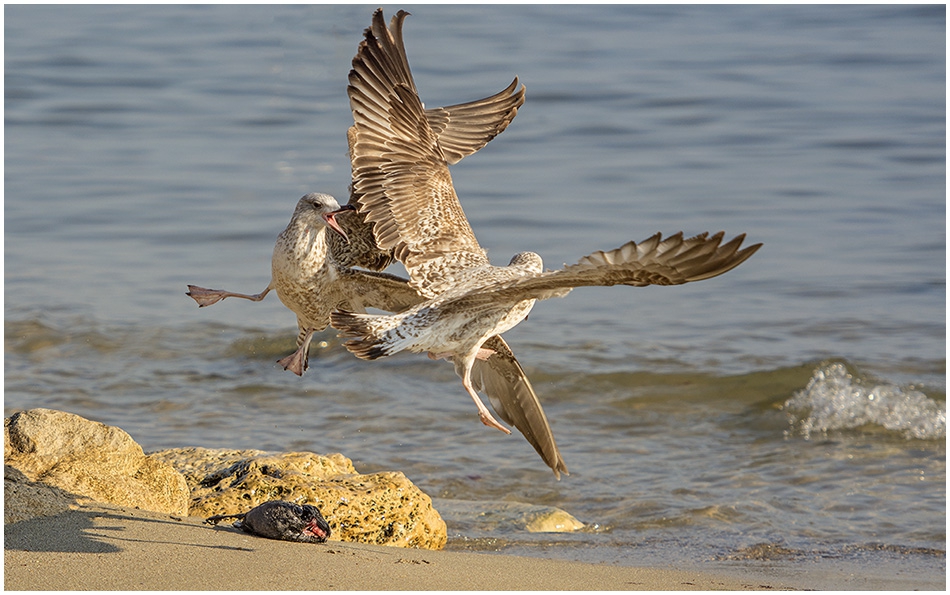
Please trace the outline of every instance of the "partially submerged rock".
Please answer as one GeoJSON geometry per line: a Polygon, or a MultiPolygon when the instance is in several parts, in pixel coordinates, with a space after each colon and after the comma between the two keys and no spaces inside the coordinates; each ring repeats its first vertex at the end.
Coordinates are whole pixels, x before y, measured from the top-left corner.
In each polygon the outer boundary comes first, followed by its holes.
{"type": "Polygon", "coordinates": [[[432,505],[431,499],[399,472],[384,472],[362,475],[357,473],[350,460],[339,454],[324,456],[303,452],[273,454],[264,452],[187,448],[156,452],[153,456],[174,466],[185,476],[192,493],[189,515],[203,517],[241,513],[270,500],[283,500],[317,506],[332,528],[331,539],[403,547],[441,549],[447,540],[445,523],[432,505]]]}
{"type": "Polygon", "coordinates": [[[65,412],[46,409],[34,409],[17,413],[4,420],[5,464],[17,469],[29,480],[56,487],[75,495],[84,496],[96,501],[159,512],[187,515],[189,495],[184,478],[169,465],[153,457],[145,455],[141,447],[123,430],[65,412]]]}
{"type": "Polygon", "coordinates": [[[463,530],[468,534],[493,534],[525,531],[535,533],[557,533],[572,532],[582,529],[586,526],[567,512],[556,507],[509,501],[477,501],[453,499],[437,499],[436,503],[443,516],[451,522],[454,530],[463,530]]]}

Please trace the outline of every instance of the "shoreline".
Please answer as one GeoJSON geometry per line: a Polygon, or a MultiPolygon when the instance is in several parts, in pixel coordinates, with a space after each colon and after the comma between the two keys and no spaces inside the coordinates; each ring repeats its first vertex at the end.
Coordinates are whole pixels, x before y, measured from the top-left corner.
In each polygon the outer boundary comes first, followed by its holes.
{"type": "MultiPolygon", "coordinates": [[[[945,551],[883,546],[860,550],[871,555],[842,556],[817,552],[770,556],[753,548],[738,560],[671,559],[648,550],[631,550],[622,562],[571,559],[571,547],[558,548],[553,557],[536,557],[516,551],[445,551],[447,525],[428,497],[398,471],[359,475],[345,456],[185,448],[147,455],[124,431],[65,412],[37,409],[6,418],[5,429],[4,510],[4,588],[11,590],[526,590],[945,590],[945,551]],[[276,541],[250,535],[225,523],[214,526],[203,524],[206,516],[244,511],[269,497],[276,488],[310,502],[343,504],[327,518],[336,529],[327,544],[276,541]],[[413,526],[429,538],[411,537],[413,526]],[[52,483],[30,480],[41,473],[52,483]],[[316,494],[318,486],[336,491],[316,494]],[[395,505],[408,499],[410,508],[395,505]]],[[[464,525],[466,516],[481,518],[470,501],[445,500],[439,503],[449,514],[463,512],[454,522],[464,525]]],[[[515,516],[527,531],[523,503],[515,516]]],[[[562,525],[567,512],[546,519],[562,525]]]]}
{"type": "Polygon", "coordinates": [[[202,518],[178,516],[88,502],[52,516],[38,517],[5,526],[4,589],[9,590],[376,590],[731,590],[800,589],[802,581],[789,582],[754,573],[747,578],[701,571],[618,566],[494,554],[406,549],[331,541],[324,544],[295,543],[258,538],[224,524],[214,527],[203,524],[202,518]]]}

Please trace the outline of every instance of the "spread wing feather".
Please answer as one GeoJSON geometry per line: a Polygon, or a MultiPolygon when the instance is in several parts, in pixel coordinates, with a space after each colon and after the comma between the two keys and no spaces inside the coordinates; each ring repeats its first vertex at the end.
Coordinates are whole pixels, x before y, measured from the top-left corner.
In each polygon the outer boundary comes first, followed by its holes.
{"type": "Polygon", "coordinates": [[[517,89],[519,81],[517,76],[508,87],[495,95],[473,102],[439,108],[427,109],[425,113],[430,127],[437,136],[446,161],[451,165],[481,148],[496,136],[504,131],[517,114],[518,108],[525,102],[525,86],[517,89]]]}
{"type": "MultiPolygon", "coordinates": [[[[516,90],[519,81],[516,77],[511,85],[497,94],[470,102],[425,110],[425,116],[448,163],[453,164],[476,152],[507,128],[525,99],[525,87],[516,90]]],[[[328,238],[334,254],[342,266],[359,267],[378,271],[390,266],[394,257],[392,249],[381,250],[373,234],[373,224],[366,222],[364,213],[354,213],[338,219],[349,239],[348,243],[332,233],[328,238]]],[[[353,164],[353,180],[362,179],[372,167],[369,157],[374,149],[387,150],[380,138],[366,138],[360,146],[361,168],[356,167],[355,161],[358,133],[355,125],[348,129],[347,134],[350,157],[353,164]]],[[[401,41],[396,46],[402,66],[404,82],[411,90],[415,88],[401,41]]],[[[363,181],[360,185],[363,192],[369,187],[379,192],[379,185],[385,181],[385,175],[363,181]]],[[[352,184],[348,204],[359,207],[362,195],[352,184]]],[[[374,113],[374,107],[369,105],[369,117],[385,117],[374,113]]],[[[378,92],[372,91],[380,99],[378,92]]]]}
{"type": "MultiPolygon", "coordinates": [[[[430,115],[437,124],[434,130],[419,98],[410,74],[402,41],[402,24],[407,14],[401,10],[386,28],[381,11],[377,11],[354,60],[349,79],[348,93],[354,117],[355,139],[353,146],[353,190],[366,221],[372,224],[377,243],[382,250],[393,249],[396,257],[405,264],[413,286],[422,291],[438,282],[429,276],[447,276],[450,270],[461,268],[458,255],[465,264],[489,262],[478,243],[455,193],[447,163],[473,146],[464,147],[462,141],[469,139],[485,118],[476,114],[480,106],[499,103],[514,111],[522,98],[510,94],[509,89],[468,107],[446,108],[445,112],[430,115]],[[450,128],[455,112],[459,128],[450,128]],[[448,151],[439,143],[445,134],[448,151]]],[[[493,129],[478,140],[486,142],[497,132],[493,129]]],[[[504,119],[496,127],[499,133],[507,124],[504,119]]]]}
{"type": "Polygon", "coordinates": [[[725,273],[742,263],[760,248],[760,243],[738,250],[746,234],[741,234],[728,242],[720,245],[724,231],[709,237],[707,232],[685,240],[681,232],[663,239],[659,233],[638,244],[632,241],[614,250],[595,252],[581,259],[577,264],[568,266],[556,271],[549,271],[533,277],[521,277],[498,283],[490,284],[454,299],[447,300],[439,307],[453,310],[476,308],[482,304],[559,297],[574,287],[587,286],[609,286],[621,284],[633,286],[674,285],[711,278],[725,273]]]}
{"type": "Polygon", "coordinates": [[[482,346],[495,352],[486,360],[476,360],[472,368],[471,379],[476,390],[484,390],[494,410],[504,421],[518,429],[559,479],[561,472],[568,474],[567,467],[559,451],[551,429],[540,402],[523,369],[508,346],[501,336],[492,336],[482,346]]]}

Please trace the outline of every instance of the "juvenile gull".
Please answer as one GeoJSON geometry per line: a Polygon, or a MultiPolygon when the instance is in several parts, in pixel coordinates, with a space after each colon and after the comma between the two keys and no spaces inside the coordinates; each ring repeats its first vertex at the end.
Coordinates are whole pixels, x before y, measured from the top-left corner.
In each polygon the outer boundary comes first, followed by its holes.
{"type": "Polygon", "coordinates": [[[378,10],[353,63],[348,91],[355,121],[354,186],[359,210],[371,224],[380,249],[391,249],[410,274],[409,284],[428,300],[391,317],[341,311],[331,314],[331,324],[349,339],[344,345],[359,358],[376,359],[405,349],[451,359],[484,424],[507,431],[491,414],[478,397],[471,376],[476,361],[493,356],[493,346],[485,344],[486,339],[504,333],[526,317],[536,300],[565,296],[574,286],[673,285],[710,278],[727,272],[750,257],[762,244],[739,250],[744,234],[720,246],[724,233],[683,239],[682,232],[662,240],[660,233],[639,244],[632,242],[608,252],[596,252],[559,271],[544,272],[540,256],[530,252],[517,253],[506,267],[493,266],[478,243],[454,191],[443,150],[417,96],[405,82],[407,65],[392,58],[394,46],[401,45],[400,24],[407,14],[400,11],[393,20],[392,31],[387,30],[378,10]]]}
{"type": "Polygon", "coordinates": [[[237,519],[233,524],[235,528],[240,528],[249,533],[272,539],[316,543],[325,543],[331,534],[331,529],[318,508],[312,505],[299,505],[288,501],[272,500],[263,503],[243,514],[223,515],[211,516],[204,523],[215,525],[222,520],[233,518],[237,519]]]}
{"type": "MultiPolygon", "coordinates": [[[[298,316],[297,351],[277,362],[300,376],[308,366],[309,345],[314,333],[324,330],[328,325],[330,312],[337,307],[362,312],[368,307],[400,312],[423,299],[399,277],[380,272],[393,262],[392,250],[379,250],[372,233],[372,228],[355,209],[358,198],[352,183],[349,206],[340,207],[331,195],[314,193],[306,195],[299,200],[289,224],[278,237],[272,259],[272,278],[267,287],[258,294],[247,294],[189,285],[187,294],[203,308],[228,297],[260,301],[273,289],[281,301],[298,316]],[[336,220],[335,216],[348,210],[350,214],[336,220]],[[325,234],[327,225],[337,234],[325,234]]],[[[509,86],[497,94],[472,102],[425,110],[425,117],[449,151],[452,164],[479,150],[508,126],[524,101],[524,89],[516,78],[509,86]]],[[[511,375],[513,364],[504,362],[500,358],[491,364],[500,374],[511,375]]],[[[347,135],[352,162],[357,133],[351,125],[347,135]]]]}
{"type": "Polygon", "coordinates": [[[277,362],[300,376],[308,366],[308,351],[313,334],[327,328],[330,313],[334,308],[341,307],[365,312],[366,306],[391,311],[401,311],[419,302],[419,295],[407,285],[405,280],[389,274],[340,266],[328,248],[326,229],[330,228],[343,238],[347,237],[336,218],[339,214],[353,211],[353,207],[340,207],[333,196],[311,192],[299,200],[288,225],[278,236],[273,252],[271,281],[261,293],[250,295],[189,285],[189,294],[202,308],[228,297],[237,297],[254,301],[261,301],[271,290],[275,290],[282,303],[296,314],[299,332],[297,351],[277,362]]]}
{"type": "MultiPolygon", "coordinates": [[[[361,305],[396,311],[402,310],[425,299],[400,278],[390,275],[353,271],[352,266],[379,272],[393,261],[392,249],[379,249],[370,224],[365,222],[362,215],[354,212],[333,219],[337,233],[322,232],[321,213],[333,205],[319,206],[318,195],[307,195],[299,201],[293,221],[284,232],[290,241],[278,240],[272,265],[272,282],[259,294],[251,295],[203,288],[190,285],[188,294],[204,307],[227,297],[238,297],[258,302],[273,288],[286,305],[298,315],[298,351],[279,362],[299,375],[307,368],[307,348],[313,331],[327,327],[331,308],[361,311],[361,305]],[[342,295],[360,297],[359,302],[339,303],[321,298],[328,292],[338,298],[342,295]],[[311,221],[311,226],[303,225],[302,220],[311,221]],[[331,283],[339,292],[325,286],[331,283]]],[[[493,336],[484,343],[493,355],[474,364],[470,378],[476,390],[483,390],[502,419],[517,428],[557,476],[567,470],[539,400],[523,369],[501,336],[493,336]]],[[[453,164],[483,147],[510,123],[523,103],[525,90],[516,77],[506,89],[485,99],[446,107],[424,110],[427,123],[438,141],[447,164],[453,164]]],[[[410,73],[401,34],[402,17],[393,24],[397,42],[389,47],[391,59],[401,63],[400,82],[414,93],[416,88],[410,73]]],[[[355,161],[354,148],[358,139],[357,127],[351,126],[347,133],[351,160],[355,161]]],[[[351,183],[349,205],[358,205],[360,196],[351,183]]],[[[375,192],[383,192],[368,181],[359,186],[375,192]]],[[[369,154],[365,146],[360,147],[363,157],[369,154]]],[[[380,11],[373,21],[383,19],[380,11]]]]}
{"type": "MultiPolygon", "coordinates": [[[[486,357],[475,362],[463,380],[470,383],[475,391],[483,390],[499,417],[520,431],[557,477],[568,471],[540,402],[522,367],[503,338],[496,335],[485,339],[486,357]]],[[[403,41],[402,26],[408,13],[401,11],[392,19],[388,30],[382,10],[377,9],[354,60],[349,82],[360,85],[361,93],[374,96],[380,101],[394,100],[391,105],[379,105],[380,109],[397,113],[401,109],[400,100],[385,92],[387,88],[398,87],[422,107],[411,73],[403,41]],[[362,78],[357,72],[374,72],[372,77],[362,78]],[[374,44],[372,51],[368,51],[367,44],[374,44]]],[[[389,190],[382,185],[387,181],[385,154],[393,147],[416,142],[415,132],[392,127],[382,130],[359,127],[354,91],[350,88],[351,106],[354,111],[354,124],[348,134],[353,172],[350,205],[360,205],[365,198],[385,195],[389,190]]],[[[457,105],[438,112],[424,111],[425,127],[437,151],[441,165],[445,168],[471,151],[465,144],[479,138],[479,131],[485,127],[485,117],[479,113],[492,105],[505,105],[519,81],[516,77],[509,87],[497,95],[461,109],[457,105]]],[[[374,246],[378,246],[370,223],[364,223],[374,246]]],[[[391,245],[376,248],[387,254],[394,253],[391,245]]],[[[517,94],[523,102],[523,86],[517,94]]],[[[413,285],[415,290],[426,289],[420,285],[413,285]]],[[[498,428],[507,433],[511,432],[499,424],[498,428]]],[[[340,241],[333,233],[330,241],[340,241]]],[[[426,169],[424,161],[419,167],[426,169]]],[[[434,202],[430,207],[439,208],[434,202]]]]}
{"type": "Polygon", "coordinates": [[[489,358],[493,352],[485,339],[506,332],[526,318],[536,300],[563,297],[575,287],[625,285],[641,287],[651,285],[676,285],[718,276],[741,264],[759,248],[758,244],[739,250],[744,233],[722,245],[723,231],[711,237],[706,233],[684,240],[681,232],[663,239],[659,233],[639,244],[631,242],[608,252],[598,251],[561,270],[544,272],[541,257],[531,251],[514,255],[508,266],[498,267],[486,262],[480,265],[451,268],[444,258],[439,279],[452,275],[456,280],[453,286],[402,313],[391,315],[374,315],[337,311],[331,313],[331,324],[344,337],[358,337],[345,342],[344,346],[361,359],[377,359],[400,351],[427,352],[434,358],[451,358],[485,425],[504,430],[480,400],[470,380],[471,368],[477,360],[489,358]]]}

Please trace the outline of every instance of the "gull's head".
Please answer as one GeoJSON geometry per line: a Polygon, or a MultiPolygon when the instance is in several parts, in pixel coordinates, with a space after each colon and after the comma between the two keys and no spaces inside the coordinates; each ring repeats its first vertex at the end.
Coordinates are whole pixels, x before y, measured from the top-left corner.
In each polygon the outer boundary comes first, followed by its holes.
{"type": "Polygon", "coordinates": [[[315,507],[311,505],[303,505],[301,508],[300,521],[306,524],[300,530],[299,541],[326,542],[331,533],[331,529],[319,510],[315,507]]]}
{"type": "Polygon", "coordinates": [[[326,226],[339,233],[345,240],[349,240],[342,228],[336,220],[337,215],[355,210],[355,206],[347,205],[341,207],[335,198],[328,194],[316,193],[311,193],[304,196],[298,201],[294,214],[294,218],[307,225],[314,226],[326,226]]]}
{"type": "Polygon", "coordinates": [[[538,274],[543,272],[543,263],[541,258],[538,254],[531,252],[522,252],[514,255],[509,263],[508,267],[516,267],[524,270],[528,272],[538,274]]]}

